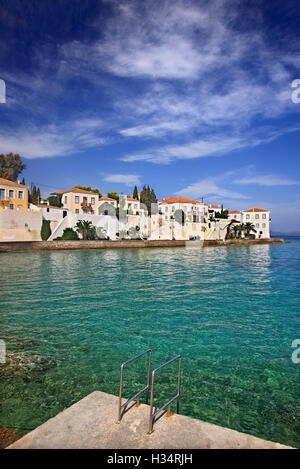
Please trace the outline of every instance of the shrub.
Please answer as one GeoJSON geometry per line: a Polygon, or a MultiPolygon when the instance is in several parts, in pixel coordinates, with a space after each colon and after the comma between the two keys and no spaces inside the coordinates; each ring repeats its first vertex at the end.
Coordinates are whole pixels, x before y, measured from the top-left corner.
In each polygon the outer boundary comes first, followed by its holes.
{"type": "Polygon", "coordinates": [[[48,220],[43,219],[41,230],[41,237],[43,241],[45,241],[49,238],[51,234],[50,221],[48,220]]]}
{"type": "Polygon", "coordinates": [[[74,228],[66,228],[63,233],[61,240],[78,240],[78,234],[72,229],[74,228]]]}

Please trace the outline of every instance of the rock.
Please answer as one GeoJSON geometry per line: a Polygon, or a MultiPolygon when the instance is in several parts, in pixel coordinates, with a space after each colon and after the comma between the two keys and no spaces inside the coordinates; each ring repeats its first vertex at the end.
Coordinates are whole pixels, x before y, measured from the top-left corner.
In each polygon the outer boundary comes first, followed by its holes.
{"type": "Polygon", "coordinates": [[[6,352],[6,362],[0,366],[0,374],[18,376],[26,380],[30,380],[32,375],[36,372],[42,372],[47,370],[55,366],[55,362],[51,359],[43,356],[37,355],[29,355],[24,352],[6,352]]]}
{"type": "Polygon", "coordinates": [[[0,427],[0,449],[4,449],[11,444],[22,437],[23,436],[22,434],[18,434],[13,428],[6,428],[0,427]]]}

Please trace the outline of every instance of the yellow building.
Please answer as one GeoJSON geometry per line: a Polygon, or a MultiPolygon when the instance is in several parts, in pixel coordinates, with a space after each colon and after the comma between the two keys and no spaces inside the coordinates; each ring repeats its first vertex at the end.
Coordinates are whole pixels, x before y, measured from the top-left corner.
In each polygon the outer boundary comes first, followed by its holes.
{"type": "Polygon", "coordinates": [[[22,209],[26,212],[28,209],[28,186],[12,181],[5,179],[0,177],[0,209],[6,209],[17,210],[22,209]]]}

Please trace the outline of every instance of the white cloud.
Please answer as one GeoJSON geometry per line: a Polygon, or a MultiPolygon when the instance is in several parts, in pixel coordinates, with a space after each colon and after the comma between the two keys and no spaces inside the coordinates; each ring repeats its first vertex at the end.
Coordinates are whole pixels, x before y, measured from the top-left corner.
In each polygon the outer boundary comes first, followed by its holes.
{"type": "Polygon", "coordinates": [[[228,137],[225,133],[220,133],[216,136],[212,135],[196,140],[185,143],[173,145],[167,145],[157,148],[153,148],[143,152],[128,154],[120,158],[125,162],[146,161],[153,163],[168,164],[174,160],[181,159],[191,159],[204,157],[225,155],[237,150],[252,147],[271,142],[283,134],[299,131],[299,126],[294,127],[282,128],[278,130],[268,127],[262,127],[256,134],[252,131],[247,133],[245,132],[239,135],[228,137]]]}
{"type": "Polygon", "coordinates": [[[202,197],[211,197],[215,199],[247,199],[248,197],[242,194],[220,186],[218,182],[223,177],[213,177],[201,180],[191,184],[184,188],[174,193],[179,196],[185,196],[198,199],[202,197]]]}
{"type": "Polygon", "coordinates": [[[141,184],[139,176],[134,174],[109,174],[104,177],[105,182],[118,183],[124,184],[127,186],[139,185],[141,184]]]}
{"type": "Polygon", "coordinates": [[[32,126],[24,127],[18,130],[2,132],[0,134],[0,143],[1,151],[5,153],[10,152],[19,153],[22,157],[30,159],[37,158],[66,156],[72,154],[80,152],[87,148],[100,146],[106,143],[106,139],[101,135],[103,124],[101,120],[92,118],[85,118],[66,122],[62,125],[50,125],[42,127],[32,126]]]}
{"type": "Polygon", "coordinates": [[[238,184],[243,185],[253,184],[261,186],[287,186],[292,185],[299,184],[299,182],[283,176],[281,176],[269,174],[270,175],[256,175],[243,177],[239,179],[233,181],[234,184],[238,184]]]}

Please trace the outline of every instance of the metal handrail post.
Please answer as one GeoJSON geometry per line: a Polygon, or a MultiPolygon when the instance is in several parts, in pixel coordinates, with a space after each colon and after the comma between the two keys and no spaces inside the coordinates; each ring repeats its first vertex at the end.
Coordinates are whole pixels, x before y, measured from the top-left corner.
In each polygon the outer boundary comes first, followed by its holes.
{"type": "Polygon", "coordinates": [[[153,431],[153,421],[155,416],[166,407],[167,407],[167,405],[170,412],[170,407],[172,402],[176,399],[177,399],[177,413],[179,413],[180,386],[181,374],[181,355],[178,355],[173,358],[159,366],[155,369],[152,372],[151,396],[150,404],[150,408],[149,427],[148,434],[151,434],[153,431]],[[158,370],[178,359],[179,360],[178,371],[177,394],[174,396],[165,404],[160,408],[153,413],[153,404],[154,388],[155,374],[158,370]]]}
{"type": "Polygon", "coordinates": [[[178,374],[178,378],[177,395],[178,393],[177,402],[177,414],[179,414],[179,406],[180,394],[180,390],[181,374],[181,356],[179,356],[179,361],[178,374]]]}
{"type": "Polygon", "coordinates": [[[120,423],[121,419],[122,408],[127,406],[136,396],[137,398],[137,402],[139,405],[139,396],[145,391],[147,391],[146,398],[146,403],[148,402],[148,398],[150,383],[150,378],[151,356],[151,349],[148,349],[122,363],[121,365],[120,372],[120,386],[119,390],[118,411],[118,418],[117,423],[120,423]],[[132,397],[129,399],[122,405],[122,398],[123,378],[123,374],[124,366],[143,355],[145,354],[148,353],[149,355],[148,365],[147,382],[147,386],[141,390],[132,397]]]}

